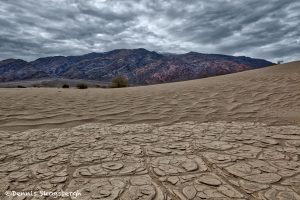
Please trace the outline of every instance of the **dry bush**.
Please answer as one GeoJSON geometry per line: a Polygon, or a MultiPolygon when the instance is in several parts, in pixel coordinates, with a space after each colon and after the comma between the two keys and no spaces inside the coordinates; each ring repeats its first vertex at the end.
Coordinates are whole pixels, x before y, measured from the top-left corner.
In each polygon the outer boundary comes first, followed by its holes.
{"type": "Polygon", "coordinates": [[[71,87],[67,84],[64,84],[63,83],[62,88],[68,88],[71,87]]]}
{"type": "Polygon", "coordinates": [[[88,87],[88,85],[81,83],[82,84],[77,84],[76,88],[77,87],[79,89],[87,89],[88,87]]]}
{"type": "Polygon", "coordinates": [[[114,88],[128,87],[128,79],[126,77],[122,76],[117,76],[112,79],[111,87],[114,88]]]}

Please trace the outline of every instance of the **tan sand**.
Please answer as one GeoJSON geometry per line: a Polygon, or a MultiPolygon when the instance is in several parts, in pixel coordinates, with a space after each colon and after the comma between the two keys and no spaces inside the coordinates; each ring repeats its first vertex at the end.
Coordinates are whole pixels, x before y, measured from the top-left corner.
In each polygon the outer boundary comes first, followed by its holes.
{"type": "Polygon", "coordinates": [[[185,121],[209,122],[218,121],[245,121],[260,122],[274,125],[293,124],[300,124],[300,61],[274,66],[268,68],[197,80],[165,84],[118,89],[89,89],[85,90],[73,89],[40,88],[10,89],[0,89],[0,130],[24,130],[34,128],[68,127],[89,122],[108,122],[113,124],[128,123],[139,123],[143,122],[152,123],[162,122],[169,124],[185,121]]]}

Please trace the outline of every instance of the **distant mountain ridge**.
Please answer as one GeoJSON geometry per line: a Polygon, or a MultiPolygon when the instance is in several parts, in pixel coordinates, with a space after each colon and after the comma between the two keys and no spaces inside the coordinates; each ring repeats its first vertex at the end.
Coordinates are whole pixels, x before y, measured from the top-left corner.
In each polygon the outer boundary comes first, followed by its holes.
{"type": "Polygon", "coordinates": [[[184,54],[177,54],[159,53],[140,48],[138,49],[119,49],[102,53],[91,53],[79,56],[57,56],[40,58],[32,62],[28,62],[18,59],[9,59],[0,61],[0,82],[30,80],[48,78],[58,78],[73,79],[94,80],[108,82],[114,77],[118,75],[126,76],[131,84],[142,85],[188,80],[232,73],[265,67],[273,65],[273,63],[265,60],[252,58],[241,56],[231,56],[215,54],[204,54],[195,52],[191,52],[184,54]]]}

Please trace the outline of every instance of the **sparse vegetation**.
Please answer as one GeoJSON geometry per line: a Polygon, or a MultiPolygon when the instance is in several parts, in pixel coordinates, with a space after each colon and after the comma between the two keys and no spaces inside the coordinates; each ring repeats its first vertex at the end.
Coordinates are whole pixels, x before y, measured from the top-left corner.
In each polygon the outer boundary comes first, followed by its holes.
{"type": "Polygon", "coordinates": [[[62,88],[68,88],[71,87],[67,84],[64,84],[63,83],[62,88]]]}
{"type": "Polygon", "coordinates": [[[111,87],[114,88],[128,87],[128,79],[126,77],[122,76],[117,76],[112,79],[111,87]]]}
{"type": "Polygon", "coordinates": [[[77,84],[76,88],[77,87],[79,89],[87,89],[88,87],[88,85],[81,83],[82,84],[77,84]]]}
{"type": "Polygon", "coordinates": [[[17,88],[27,88],[25,86],[19,85],[18,84],[17,88]]]}
{"type": "Polygon", "coordinates": [[[279,60],[278,62],[277,60],[277,65],[283,64],[285,62],[283,60],[279,60]]]}

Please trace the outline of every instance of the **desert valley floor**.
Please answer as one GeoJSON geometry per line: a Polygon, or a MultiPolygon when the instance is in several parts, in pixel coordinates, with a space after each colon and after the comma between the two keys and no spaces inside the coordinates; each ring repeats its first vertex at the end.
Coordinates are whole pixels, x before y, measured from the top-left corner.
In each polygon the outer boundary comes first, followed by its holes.
{"type": "Polygon", "coordinates": [[[38,88],[0,89],[0,200],[27,199],[54,199],[54,197],[38,197],[28,196],[14,197],[7,191],[79,191],[82,196],[55,199],[139,200],[230,199],[280,199],[285,200],[300,199],[300,62],[282,65],[217,77],[168,84],[117,89],[90,89],[84,90],[72,89],[38,88]]]}

